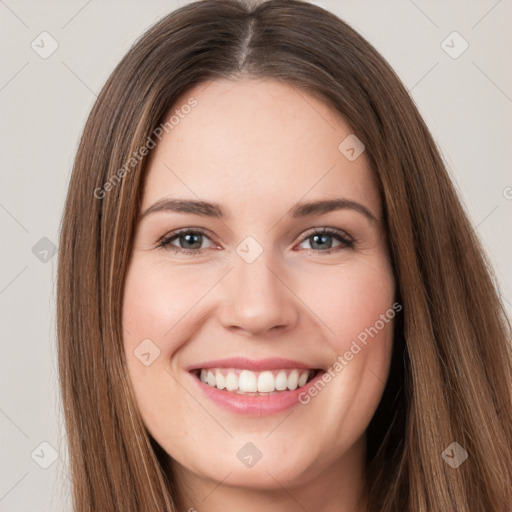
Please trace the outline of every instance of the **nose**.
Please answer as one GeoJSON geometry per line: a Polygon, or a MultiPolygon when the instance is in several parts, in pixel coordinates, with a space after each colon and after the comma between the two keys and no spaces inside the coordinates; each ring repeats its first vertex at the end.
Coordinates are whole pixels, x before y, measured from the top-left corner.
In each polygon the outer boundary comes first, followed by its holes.
{"type": "Polygon", "coordinates": [[[272,332],[277,334],[292,328],[298,322],[298,308],[299,300],[288,283],[282,268],[271,258],[266,256],[265,250],[254,262],[248,263],[240,258],[234,263],[234,268],[223,281],[225,297],[220,313],[220,321],[225,328],[240,333],[250,335],[260,335],[272,332]]]}

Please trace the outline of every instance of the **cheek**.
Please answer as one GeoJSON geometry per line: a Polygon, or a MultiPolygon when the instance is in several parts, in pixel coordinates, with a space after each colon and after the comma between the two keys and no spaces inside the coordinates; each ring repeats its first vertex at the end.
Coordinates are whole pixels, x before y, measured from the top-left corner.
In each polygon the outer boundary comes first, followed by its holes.
{"type": "Polygon", "coordinates": [[[126,277],[123,301],[123,338],[128,371],[138,405],[145,423],[154,437],[164,442],[170,442],[180,431],[180,418],[195,418],[197,414],[197,402],[184,400],[182,387],[175,379],[180,360],[179,353],[182,348],[187,346],[202,319],[196,315],[202,312],[200,301],[219,280],[219,274],[206,267],[200,272],[197,265],[188,267],[147,259],[140,255],[133,258],[126,277]],[[164,414],[169,408],[172,403],[172,414],[164,414]],[[159,437],[165,432],[165,439],[159,437]]]}
{"type": "Polygon", "coordinates": [[[123,337],[128,373],[141,411],[146,425],[150,427],[154,425],[165,423],[166,419],[157,413],[169,399],[169,391],[173,388],[171,375],[167,373],[169,356],[179,348],[178,338],[167,334],[184,314],[184,305],[189,302],[187,295],[193,293],[185,288],[180,288],[176,276],[169,272],[165,275],[157,266],[146,263],[143,258],[133,258],[126,277],[123,301],[123,337]]]}
{"type": "Polygon", "coordinates": [[[307,282],[302,281],[303,291],[301,297],[308,297],[305,301],[326,328],[325,331],[326,337],[338,354],[350,349],[352,341],[359,338],[363,343],[365,339],[375,338],[382,331],[383,336],[388,331],[395,313],[392,307],[394,302],[395,286],[391,267],[386,258],[370,262],[359,262],[336,267],[330,267],[328,274],[320,268],[313,274],[309,275],[307,282]]]}
{"type": "Polygon", "coordinates": [[[387,259],[383,256],[369,261],[360,261],[329,269],[329,279],[319,273],[308,277],[308,293],[304,287],[303,296],[307,293],[307,305],[312,304],[316,316],[321,319],[324,327],[320,337],[330,345],[330,355],[329,375],[325,375],[326,387],[332,391],[324,394],[322,385],[311,396],[319,409],[329,411],[332,425],[344,424],[348,431],[356,433],[369,421],[379,401],[387,379],[392,350],[394,321],[398,304],[394,302],[395,286],[391,265],[387,259]]]}
{"type": "Polygon", "coordinates": [[[123,309],[123,325],[125,329],[125,348],[133,350],[137,344],[141,342],[141,336],[154,340],[159,346],[161,351],[168,355],[174,351],[176,347],[172,343],[172,339],[179,339],[176,333],[180,331],[181,325],[186,322],[186,317],[192,310],[207,289],[208,283],[204,284],[193,269],[172,268],[168,266],[164,268],[158,264],[147,264],[142,260],[132,262],[127,275],[124,294],[123,309]]]}

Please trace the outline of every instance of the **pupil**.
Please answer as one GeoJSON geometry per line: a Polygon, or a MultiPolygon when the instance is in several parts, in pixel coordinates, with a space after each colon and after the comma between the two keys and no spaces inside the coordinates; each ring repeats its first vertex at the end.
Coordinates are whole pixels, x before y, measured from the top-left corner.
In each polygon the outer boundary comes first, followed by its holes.
{"type": "MultiPolygon", "coordinates": [[[[182,239],[183,237],[185,239],[187,243],[190,242],[191,242],[191,239],[195,238],[197,239],[202,235],[195,235],[185,234],[187,235],[182,235],[182,239]]],[[[201,244],[199,241],[199,248],[201,244]]],[[[193,240],[192,241],[192,245],[194,243],[193,240]]],[[[197,244],[197,241],[196,242],[197,244]]],[[[190,246],[189,247],[190,249],[190,246]]]]}
{"type": "MultiPolygon", "coordinates": [[[[330,235],[320,235],[316,234],[318,235],[313,235],[313,239],[314,241],[312,245],[314,249],[314,245],[317,243],[318,239],[320,239],[324,241],[324,243],[326,238],[330,238],[330,235]]],[[[326,246],[324,245],[320,245],[320,248],[325,248],[326,246]]],[[[330,248],[330,244],[326,244],[329,246],[330,248]]]]}

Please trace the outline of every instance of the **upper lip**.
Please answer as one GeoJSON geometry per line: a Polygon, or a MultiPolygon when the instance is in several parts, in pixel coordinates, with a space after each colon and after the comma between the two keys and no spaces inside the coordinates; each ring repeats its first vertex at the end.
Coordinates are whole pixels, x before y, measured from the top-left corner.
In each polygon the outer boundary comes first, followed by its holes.
{"type": "Polygon", "coordinates": [[[245,369],[255,371],[272,370],[294,368],[312,369],[312,366],[298,361],[280,358],[269,358],[257,360],[254,360],[243,357],[234,357],[230,358],[207,361],[187,367],[187,371],[192,371],[201,369],[220,368],[230,368],[245,369]]]}

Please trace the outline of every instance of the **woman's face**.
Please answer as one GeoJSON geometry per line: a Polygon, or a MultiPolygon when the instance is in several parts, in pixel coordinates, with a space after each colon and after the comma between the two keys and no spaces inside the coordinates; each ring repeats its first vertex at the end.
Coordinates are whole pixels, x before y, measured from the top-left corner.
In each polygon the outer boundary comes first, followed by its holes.
{"type": "Polygon", "coordinates": [[[386,242],[380,201],[364,152],[345,122],[320,101],[288,85],[270,80],[242,80],[234,81],[218,80],[196,86],[174,107],[172,127],[151,152],[139,223],[126,282],[123,310],[127,364],[141,414],[150,433],[171,457],[173,469],[189,481],[212,480],[245,487],[274,488],[338,479],[342,473],[359,477],[364,454],[365,430],[379,402],[388,373],[392,344],[394,282],[386,242]]]}

